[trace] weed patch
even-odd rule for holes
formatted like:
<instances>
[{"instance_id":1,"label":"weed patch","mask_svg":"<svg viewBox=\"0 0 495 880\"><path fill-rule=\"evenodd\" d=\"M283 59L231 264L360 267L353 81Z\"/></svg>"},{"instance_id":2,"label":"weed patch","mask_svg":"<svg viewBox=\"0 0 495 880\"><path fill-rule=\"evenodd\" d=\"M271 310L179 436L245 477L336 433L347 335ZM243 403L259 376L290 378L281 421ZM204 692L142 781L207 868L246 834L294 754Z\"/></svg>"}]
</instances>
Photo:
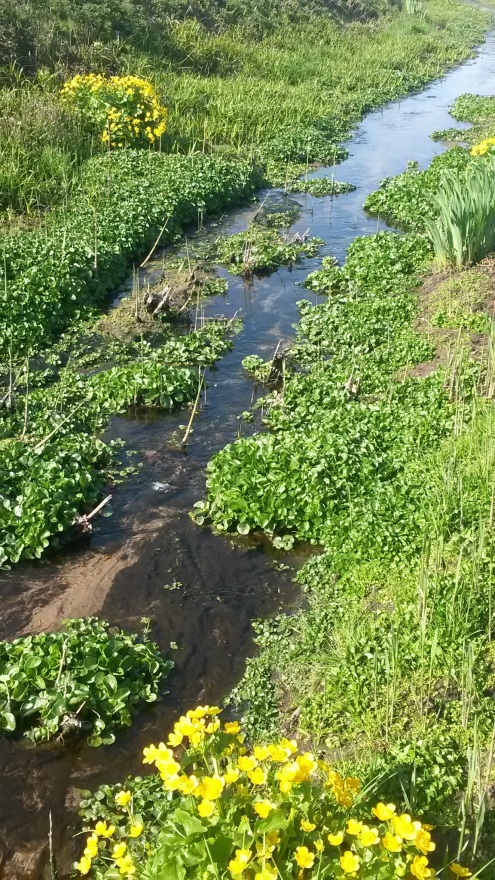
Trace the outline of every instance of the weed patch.
<instances>
[{"instance_id":1,"label":"weed patch","mask_svg":"<svg viewBox=\"0 0 495 880\"><path fill-rule=\"evenodd\" d=\"M87 737L89 744L95 746L114 742L116 731L131 724L134 715L146 703L152 703L158 698L164 677L171 671L172 663L161 656L156 645L145 638L141 639L110 627L94 618L68 620L61 632L37 635L0 643L0 730L5 734L25 735L35 742L47 741L58 735L74 735Z\"/></svg>"}]
</instances>

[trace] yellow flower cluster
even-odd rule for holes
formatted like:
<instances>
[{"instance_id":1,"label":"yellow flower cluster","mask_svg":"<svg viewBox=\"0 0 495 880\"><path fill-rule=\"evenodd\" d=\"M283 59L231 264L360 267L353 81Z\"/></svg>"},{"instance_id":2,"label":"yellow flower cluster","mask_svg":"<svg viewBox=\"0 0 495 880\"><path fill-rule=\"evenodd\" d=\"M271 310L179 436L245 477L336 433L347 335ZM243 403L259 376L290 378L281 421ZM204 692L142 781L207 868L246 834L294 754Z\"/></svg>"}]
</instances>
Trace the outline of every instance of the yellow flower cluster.
<instances>
[{"instance_id":1,"label":"yellow flower cluster","mask_svg":"<svg viewBox=\"0 0 495 880\"><path fill-rule=\"evenodd\" d=\"M471 148L470 153L473 157L479 156L483 156L488 154L495 153L495 137L487 138L486 139L475 145Z\"/></svg>"},{"instance_id":2,"label":"yellow flower cluster","mask_svg":"<svg viewBox=\"0 0 495 880\"><path fill-rule=\"evenodd\" d=\"M305 880L321 875L359 877L362 867L367 875L374 864L381 876L433 880L435 873L428 861L428 855L436 849L431 837L432 827L397 812L396 804L379 802L371 811L374 820L366 822L349 815L360 787L358 778L342 776L324 761L319 761L309 752L300 752L296 742L286 738L248 750L238 721L221 724L219 707L200 706L188 712L177 721L167 741L145 748L143 762L155 766L163 782L164 789L180 799L181 809L204 820L205 835L227 834L232 846L227 866L222 865L221 876L229 876L234 880L275 880L283 875ZM102 841L115 833L114 827L100 821L86 843L86 849L78 867L81 873L87 873ZM127 833L129 846L133 849L132 838L141 835L144 827L133 818L131 792L123 790L116 794L116 805L129 811L131 826ZM112 857L121 874L131 878L135 871L134 863L123 841L114 846ZM456 877L470 877L468 869L454 862L449 868ZM384 864L390 867L390 875L382 871Z\"/></svg>"},{"instance_id":3,"label":"yellow flower cluster","mask_svg":"<svg viewBox=\"0 0 495 880\"><path fill-rule=\"evenodd\" d=\"M78 74L64 84L61 91L62 98L73 106L88 119L100 127L102 141L106 146L117 147L142 142L153 144L166 130L167 109L162 105L152 85L146 80L132 75L107 77L100 74Z\"/></svg>"}]
</instances>

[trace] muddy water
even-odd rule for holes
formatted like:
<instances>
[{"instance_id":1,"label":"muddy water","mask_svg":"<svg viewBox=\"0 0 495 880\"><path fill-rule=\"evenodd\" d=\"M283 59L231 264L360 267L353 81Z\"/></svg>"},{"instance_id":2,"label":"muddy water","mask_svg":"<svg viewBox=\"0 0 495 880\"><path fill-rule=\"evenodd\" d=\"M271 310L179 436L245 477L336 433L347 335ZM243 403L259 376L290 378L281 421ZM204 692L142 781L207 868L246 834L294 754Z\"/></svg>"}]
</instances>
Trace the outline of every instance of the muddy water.
<instances>
[{"instance_id":1,"label":"muddy water","mask_svg":"<svg viewBox=\"0 0 495 880\"><path fill-rule=\"evenodd\" d=\"M141 746L161 736L176 713L199 701L218 701L241 676L246 656L251 652L250 620L293 607L298 600L288 572L278 570L288 557L270 552L262 542L222 538L192 524L187 512L204 491L204 467L212 453L240 434L254 429L237 418L251 404L252 386L243 375L240 364L247 354L271 355L280 339L289 339L298 316L296 302L308 294L298 286L308 272L319 265L319 257L246 286L240 279L229 278L229 295L210 300L205 313L242 316L244 324L233 349L208 375L208 392L185 453L176 442L187 416L115 419L110 432L136 451L142 468L114 492L112 518L98 520L92 539L47 563L22 567L0 576L2 603L0 639L57 627L64 617L95 614L135 631L143 617L151 619L152 634L166 652L173 641L176 670L170 680L170 696L142 715L114 746L93 750L83 745L57 744L32 750L19 743L0 741L0 876L9 880L40 880L51 876L47 853L50 810L60 877L64 877L77 850L71 836L77 827L77 789L115 781L138 769ZM360 204L384 176L400 173L412 158L424 166L444 148L429 139L430 132L453 125L447 109L458 95L467 91L489 95L495 81L495 33L490 34L476 57L420 93L367 116L350 144L350 158L338 169L337 178L354 183L358 190L335 199L299 197L303 213L292 229L322 237L327 242L321 253L343 258L348 245L357 235L368 234L386 226L366 217ZM252 206L226 217L223 226L229 233L243 229L257 209ZM152 280L160 270L159 260L146 269ZM301 559L292 554L288 562L296 568ZM323 168L315 176L329 174Z\"/></svg>"}]
</instances>

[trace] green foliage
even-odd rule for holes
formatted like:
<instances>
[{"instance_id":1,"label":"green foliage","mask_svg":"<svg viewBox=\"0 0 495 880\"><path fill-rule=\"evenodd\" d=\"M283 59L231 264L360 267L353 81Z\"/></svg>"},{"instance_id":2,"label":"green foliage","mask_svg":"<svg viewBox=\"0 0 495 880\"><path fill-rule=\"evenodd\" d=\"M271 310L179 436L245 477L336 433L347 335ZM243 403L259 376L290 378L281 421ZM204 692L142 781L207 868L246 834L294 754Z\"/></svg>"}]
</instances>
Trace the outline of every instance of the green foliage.
<instances>
[{"instance_id":1,"label":"green foliage","mask_svg":"<svg viewBox=\"0 0 495 880\"><path fill-rule=\"evenodd\" d=\"M484 122L489 118L495 116L495 97L465 94L458 97L455 101L450 111L451 115L458 121L474 123Z\"/></svg>"},{"instance_id":2,"label":"green foliage","mask_svg":"<svg viewBox=\"0 0 495 880\"><path fill-rule=\"evenodd\" d=\"M304 256L314 256L317 252L319 246L323 243L321 239L314 238L308 239L299 236L281 235L275 229L264 228L258 224L252 224L246 231L218 239L216 246L216 259L230 268L231 273L247 276L268 274L274 271L282 265L291 266L297 262Z\"/></svg>"},{"instance_id":3,"label":"green foliage","mask_svg":"<svg viewBox=\"0 0 495 880\"><path fill-rule=\"evenodd\" d=\"M495 159L490 156L471 161L462 174L445 173L439 182L437 192L433 194L433 201L435 220L428 220L426 224L434 248L436 260L440 266L457 268L478 262L495 249L495 207L492 196L495 179Z\"/></svg>"},{"instance_id":4,"label":"green foliage","mask_svg":"<svg viewBox=\"0 0 495 880\"><path fill-rule=\"evenodd\" d=\"M377 215L404 228L419 231L425 231L429 220L434 221L438 216L440 209L435 196L444 177L450 172L452 177L460 177L467 167L472 161L468 151L458 146L433 159L429 167L421 172L414 164L404 174L385 179L381 184L380 189L370 194L364 202L364 207L370 214Z\"/></svg>"},{"instance_id":5,"label":"green foliage","mask_svg":"<svg viewBox=\"0 0 495 880\"><path fill-rule=\"evenodd\" d=\"M107 159L94 159L86 163L80 183L67 209L52 212L45 229L3 235L0 239L1 264L0 273L1 300L4 306L0 315L0 358L5 364L12 351L16 357L52 338L87 309L102 302L105 296L125 276L131 259L153 245L164 226L161 242L173 240L185 225L202 219L206 212L213 213L250 195L259 179L248 165L220 158L197 155L182 157L128 150L111 155L110 166Z\"/></svg>"},{"instance_id":6,"label":"green foliage","mask_svg":"<svg viewBox=\"0 0 495 880\"><path fill-rule=\"evenodd\" d=\"M403 469L413 452L436 444L449 426L449 409L443 389L442 375L420 383L412 378L391 387L390 381L399 368L431 356L431 348L410 330L416 306L407 288L424 265L429 250L423 238L382 233L355 241L349 250L346 266L341 272L344 291L316 309L306 302L300 304L301 320L292 359L306 369L287 378L283 398L273 403L267 418L272 431L239 440L216 455L208 465L208 500L196 503L196 517L209 517L219 531L235 528L242 534L257 528L278 536L288 535L338 549L342 566L348 555L366 555L370 534L375 542L381 540L385 553L398 554L415 535L410 527L401 535L401 524L387 521L392 499L401 489ZM382 500L370 507L370 498Z\"/></svg>"},{"instance_id":7,"label":"green foliage","mask_svg":"<svg viewBox=\"0 0 495 880\"><path fill-rule=\"evenodd\" d=\"M144 703L153 703L158 697L162 680L170 671L172 663L163 659L154 643L112 628L95 618L68 620L61 632L36 635L0 643L0 729L5 733L23 734L38 743L68 733L88 736L88 743L94 746L115 741L115 731L131 725L133 716Z\"/></svg>"},{"instance_id":8,"label":"green foliage","mask_svg":"<svg viewBox=\"0 0 495 880\"><path fill-rule=\"evenodd\" d=\"M333 196L353 191L355 190L355 186L351 184L340 182L328 177L314 178L301 180L291 183L287 186L287 191L291 193L308 193L316 197L329 196Z\"/></svg>"},{"instance_id":9,"label":"green foliage","mask_svg":"<svg viewBox=\"0 0 495 880\"><path fill-rule=\"evenodd\" d=\"M254 381L261 384L265 383L268 379L272 370L272 362L263 360L262 358L256 355L252 355L243 359L242 364L243 368Z\"/></svg>"},{"instance_id":10,"label":"green foliage","mask_svg":"<svg viewBox=\"0 0 495 880\"><path fill-rule=\"evenodd\" d=\"M79 372L72 365L49 377L49 384L27 390L19 383L12 408L0 410L0 435L11 439L1 440L2 456L0 470L0 566L23 559L39 558L48 547L56 545L78 521L78 517L94 508L110 475L115 456L114 445L105 443L93 436L105 428L111 416L134 407L154 407L168 412L183 406L196 396L199 380L197 365L211 364L231 346L224 325L212 323L194 333L168 341L158 348L141 343L119 348L120 365L88 374L86 370Z\"/></svg>"}]
</instances>

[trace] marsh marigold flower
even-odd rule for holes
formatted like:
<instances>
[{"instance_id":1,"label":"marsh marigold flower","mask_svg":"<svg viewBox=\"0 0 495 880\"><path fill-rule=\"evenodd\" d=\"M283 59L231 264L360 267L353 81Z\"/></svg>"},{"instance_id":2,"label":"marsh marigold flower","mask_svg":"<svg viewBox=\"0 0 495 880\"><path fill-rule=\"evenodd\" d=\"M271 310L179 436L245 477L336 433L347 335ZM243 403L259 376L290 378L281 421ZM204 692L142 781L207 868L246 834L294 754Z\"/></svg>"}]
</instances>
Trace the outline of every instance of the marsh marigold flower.
<instances>
[{"instance_id":1,"label":"marsh marigold flower","mask_svg":"<svg viewBox=\"0 0 495 880\"><path fill-rule=\"evenodd\" d=\"M294 857L296 862L298 866L304 869L308 869L312 867L314 863L315 858L314 854L308 848L304 846L299 846L295 851Z\"/></svg>"},{"instance_id":2,"label":"marsh marigold flower","mask_svg":"<svg viewBox=\"0 0 495 880\"><path fill-rule=\"evenodd\" d=\"M308 820L304 818L301 822L301 829L306 832L312 832L316 827L316 825L312 823Z\"/></svg>"},{"instance_id":3,"label":"marsh marigold flower","mask_svg":"<svg viewBox=\"0 0 495 880\"><path fill-rule=\"evenodd\" d=\"M368 826L364 825L361 831L359 832L358 837L359 842L364 846L367 847L373 846L379 844L380 840L379 834L375 828L371 828Z\"/></svg>"},{"instance_id":4,"label":"marsh marigold flower","mask_svg":"<svg viewBox=\"0 0 495 880\"><path fill-rule=\"evenodd\" d=\"M390 803L386 805L382 802L380 802L370 811L381 821L389 821L396 811L396 808L394 804Z\"/></svg>"},{"instance_id":5,"label":"marsh marigold flower","mask_svg":"<svg viewBox=\"0 0 495 880\"><path fill-rule=\"evenodd\" d=\"M340 846L344 839L344 832L339 831L334 834L330 833L327 837L329 843L333 846Z\"/></svg>"},{"instance_id":6,"label":"marsh marigold flower","mask_svg":"<svg viewBox=\"0 0 495 880\"><path fill-rule=\"evenodd\" d=\"M76 866L77 870L83 875L88 874L91 868L92 862L90 858L86 856L83 856Z\"/></svg>"},{"instance_id":7,"label":"marsh marigold flower","mask_svg":"<svg viewBox=\"0 0 495 880\"><path fill-rule=\"evenodd\" d=\"M452 863L449 867L451 872L455 874L456 876L461 877L470 877L471 873L467 867L464 867L457 863Z\"/></svg>"},{"instance_id":8,"label":"marsh marigold flower","mask_svg":"<svg viewBox=\"0 0 495 880\"><path fill-rule=\"evenodd\" d=\"M410 865L411 874L419 880L427 880L427 878L433 877L434 873L428 864L428 859L424 856L415 856Z\"/></svg>"},{"instance_id":9,"label":"marsh marigold flower","mask_svg":"<svg viewBox=\"0 0 495 880\"><path fill-rule=\"evenodd\" d=\"M221 795L225 784L223 778L216 774L211 777L205 776L200 781L198 789L198 793L206 800L210 800L212 801L218 799Z\"/></svg>"},{"instance_id":10,"label":"marsh marigold flower","mask_svg":"<svg viewBox=\"0 0 495 880\"><path fill-rule=\"evenodd\" d=\"M417 821L413 822L408 814L403 814L399 816L393 816L391 820L395 833L403 839L412 841L416 838L418 831L422 828L421 823Z\"/></svg>"},{"instance_id":11,"label":"marsh marigold flower","mask_svg":"<svg viewBox=\"0 0 495 880\"><path fill-rule=\"evenodd\" d=\"M275 808L275 804L271 803L270 801L265 799L266 800L255 802L254 805L254 809L258 816L263 819L267 817L271 811Z\"/></svg>"},{"instance_id":12,"label":"marsh marigold flower","mask_svg":"<svg viewBox=\"0 0 495 880\"><path fill-rule=\"evenodd\" d=\"M130 801L132 796L130 791L124 790L125 791L118 792L116 796L115 795L115 800L118 806L126 806Z\"/></svg>"},{"instance_id":13,"label":"marsh marigold flower","mask_svg":"<svg viewBox=\"0 0 495 880\"><path fill-rule=\"evenodd\" d=\"M198 813L202 818L206 818L212 815L215 809L215 805L213 801L204 799L199 803L198 808Z\"/></svg>"},{"instance_id":14,"label":"marsh marigold flower","mask_svg":"<svg viewBox=\"0 0 495 880\"><path fill-rule=\"evenodd\" d=\"M387 831L382 840L382 845L388 852L395 853L402 851L402 838L392 835L390 831Z\"/></svg>"},{"instance_id":15,"label":"marsh marigold flower","mask_svg":"<svg viewBox=\"0 0 495 880\"><path fill-rule=\"evenodd\" d=\"M132 838L136 838L140 836L143 830L143 824L139 822L134 822L131 827L130 830L130 837Z\"/></svg>"},{"instance_id":16,"label":"marsh marigold flower","mask_svg":"<svg viewBox=\"0 0 495 880\"><path fill-rule=\"evenodd\" d=\"M343 856L340 857L340 864L342 868L345 873L354 874L359 870L360 862L359 857L350 851L346 851Z\"/></svg>"},{"instance_id":17,"label":"marsh marigold flower","mask_svg":"<svg viewBox=\"0 0 495 880\"><path fill-rule=\"evenodd\" d=\"M431 840L431 836L429 832L423 828L420 828L417 832L416 837L414 842L416 847L425 855L429 852L435 851L436 846Z\"/></svg>"},{"instance_id":18,"label":"marsh marigold flower","mask_svg":"<svg viewBox=\"0 0 495 880\"><path fill-rule=\"evenodd\" d=\"M224 728L225 732L232 735L237 734L240 732L240 725L238 721L233 721L235 722L229 722L225 723Z\"/></svg>"},{"instance_id":19,"label":"marsh marigold flower","mask_svg":"<svg viewBox=\"0 0 495 880\"><path fill-rule=\"evenodd\" d=\"M252 857L251 851L247 849L237 849L235 855L235 859L230 861L228 866L232 875L242 874Z\"/></svg>"},{"instance_id":20,"label":"marsh marigold flower","mask_svg":"<svg viewBox=\"0 0 495 880\"><path fill-rule=\"evenodd\" d=\"M96 823L96 824L94 833L99 837L106 838L110 838L114 834L115 830L115 825L107 825L107 821L100 821Z\"/></svg>"}]
</instances>

